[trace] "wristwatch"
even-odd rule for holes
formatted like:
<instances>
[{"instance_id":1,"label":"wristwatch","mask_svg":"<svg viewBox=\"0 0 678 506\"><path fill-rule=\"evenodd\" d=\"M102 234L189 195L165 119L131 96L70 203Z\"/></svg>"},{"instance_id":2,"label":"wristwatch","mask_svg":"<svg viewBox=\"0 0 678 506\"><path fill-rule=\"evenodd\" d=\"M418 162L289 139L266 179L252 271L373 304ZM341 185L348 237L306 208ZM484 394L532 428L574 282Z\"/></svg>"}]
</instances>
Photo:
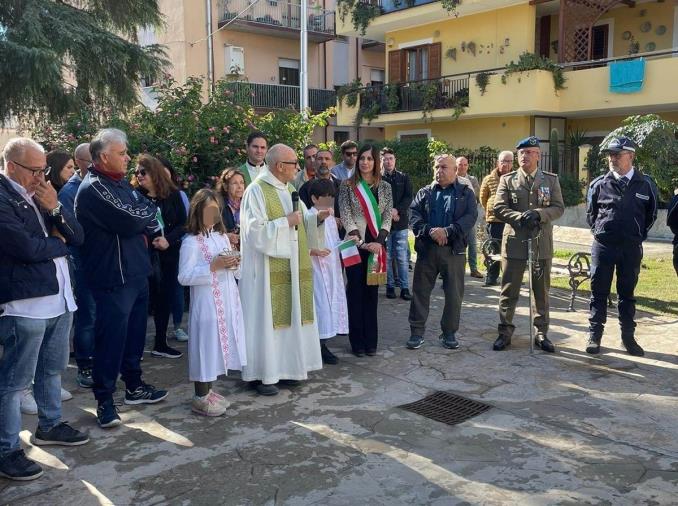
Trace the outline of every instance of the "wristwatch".
<instances>
[{"instance_id":1,"label":"wristwatch","mask_svg":"<svg viewBox=\"0 0 678 506\"><path fill-rule=\"evenodd\" d=\"M59 202L57 206L53 209L49 211L49 215L52 217L61 217L62 213L62 204Z\"/></svg>"}]
</instances>

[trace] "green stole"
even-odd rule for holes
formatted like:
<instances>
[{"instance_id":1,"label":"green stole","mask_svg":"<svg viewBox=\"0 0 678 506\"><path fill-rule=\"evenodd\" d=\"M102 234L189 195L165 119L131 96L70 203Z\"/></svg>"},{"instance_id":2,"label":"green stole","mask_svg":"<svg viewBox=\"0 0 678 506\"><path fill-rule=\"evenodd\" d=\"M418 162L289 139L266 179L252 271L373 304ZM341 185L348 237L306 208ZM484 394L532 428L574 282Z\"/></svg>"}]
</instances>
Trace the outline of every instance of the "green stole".
<instances>
[{"instance_id":1,"label":"green stole","mask_svg":"<svg viewBox=\"0 0 678 506\"><path fill-rule=\"evenodd\" d=\"M270 288L273 323L274 329L290 327L292 323L292 284L290 259L268 257L270 273ZM298 227L298 245L299 285L301 308L301 325L312 324L314 320L313 290L312 267L308 248L305 227L303 223ZM261 179L257 179L256 183L261 187L266 205L266 212L269 220L273 220L287 216L275 186ZM295 189L288 184L286 189L291 193Z\"/></svg>"},{"instance_id":2,"label":"green stole","mask_svg":"<svg viewBox=\"0 0 678 506\"><path fill-rule=\"evenodd\" d=\"M247 163L243 163L240 167L239 169L243 174L243 175L245 182L245 187L247 187L252 182Z\"/></svg>"}]
</instances>

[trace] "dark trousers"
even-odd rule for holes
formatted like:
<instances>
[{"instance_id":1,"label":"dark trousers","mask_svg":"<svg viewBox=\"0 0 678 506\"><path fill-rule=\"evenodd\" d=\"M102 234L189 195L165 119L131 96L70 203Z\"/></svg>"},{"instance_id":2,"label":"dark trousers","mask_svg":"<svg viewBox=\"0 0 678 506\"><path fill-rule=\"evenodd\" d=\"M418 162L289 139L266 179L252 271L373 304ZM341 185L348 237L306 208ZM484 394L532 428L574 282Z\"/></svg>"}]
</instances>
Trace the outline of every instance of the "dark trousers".
<instances>
[{"instance_id":1,"label":"dark trousers","mask_svg":"<svg viewBox=\"0 0 678 506\"><path fill-rule=\"evenodd\" d=\"M148 278L137 278L127 282L125 285L108 290L92 290L96 305L95 344L93 365L94 395L99 403L111 399L115 389L119 373L130 391L141 385L141 373L140 359L144 349L148 309Z\"/></svg>"},{"instance_id":2,"label":"dark trousers","mask_svg":"<svg viewBox=\"0 0 678 506\"><path fill-rule=\"evenodd\" d=\"M500 222L491 222L486 224L486 230L489 237L496 240L501 244L503 231L506 223ZM498 279L500 272L500 262L493 262L487 271L486 280L491 283L496 283Z\"/></svg>"},{"instance_id":3,"label":"dark trousers","mask_svg":"<svg viewBox=\"0 0 678 506\"><path fill-rule=\"evenodd\" d=\"M673 255L673 265L677 275L678 275L678 244L676 244L675 246L674 244Z\"/></svg>"},{"instance_id":4,"label":"dark trousers","mask_svg":"<svg viewBox=\"0 0 678 506\"><path fill-rule=\"evenodd\" d=\"M591 266L591 297L590 304L589 331L598 337L602 336L607 317L607 301L610 293L613 276L616 268L616 285L618 297L618 311L621 331L633 334L635 327L635 303L634 292L638 279L643 252L642 245L635 243L623 243L611 245L606 245L594 240L592 245Z\"/></svg>"},{"instance_id":5,"label":"dark trousers","mask_svg":"<svg viewBox=\"0 0 678 506\"><path fill-rule=\"evenodd\" d=\"M364 250L359 250L362 263L345 268L347 283L346 287L349 323L349 338L353 352L373 351L377 349L378 339L377 307L378 303L378 286L367 285L367 261L370 253Z\"/></svg>"},{"instance_id":6,"label":"dark trousers","mask_svg":"<svg viewBox=\"0 0 678 506\"><path fill-rule=\"evenodd\" d=\"M498 333L510 337L514 334L515 327L512 323L519 298L523 275L527 265L527 259L512 259L502 258L502 277L499 307L500 324L498 326ZM533 312L534 318L532 324L540 332L547 333L549 324L549 305L550 278L552 259L533 261L532 281L533 301Z\"/></svg>"},{"instance_id":7,"label":"dark trousers","mask_svg":"<svg viewBox=\"0 0 678 506\"><path fill-rule=\"evenodd\" d=\"M73 267L74 269L74 292L78 308L74 315L73 346L76 362L79 369L92 367L92 359L94 351L96 306L94 299L87 283L86 277L77 257L74 257Z\"/></svg>"},{"instance_id":8,"label":"dark trousers","mask_svg":"<svg viewBox=\"0 0 678 506\"><path fill-rule=\"evenodd\" d=\"M440 323L442 331L445 335L454 334L459 328L460 316L464 290L464 270L466 259L464 254L455 255L450 246L441 246L430 244L425 250L418 254L414 270L412 299L409 314L409 321L412 335L423 336L429 312L430 296L439 275L442 276L445 299L443 313Z\"/></svg>"},{"instance_id":9,"label":"dark trousers","mask_svg":"<svg viewBox=\"0 0 678 506\"><path fill-rule=\"evenodd\" d=\"M161 279L157 281L151 278L150 283L151 299L151 306L153 310L155 329L155 349L160 349L167 346L167 331L169 320L175 301L177 290L178 264L178 257L172 256L164 258L161 256L160 266L161 268Z\"/></svg>"}]
</instances>

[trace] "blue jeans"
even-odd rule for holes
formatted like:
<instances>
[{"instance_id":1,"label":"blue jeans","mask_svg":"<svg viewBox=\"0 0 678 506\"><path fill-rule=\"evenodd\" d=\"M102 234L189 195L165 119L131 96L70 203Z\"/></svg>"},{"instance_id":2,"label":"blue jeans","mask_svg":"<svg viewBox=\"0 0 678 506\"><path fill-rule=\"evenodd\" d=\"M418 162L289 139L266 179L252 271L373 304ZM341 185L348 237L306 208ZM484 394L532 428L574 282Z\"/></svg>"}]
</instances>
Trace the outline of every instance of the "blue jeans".
<instances>
[{"instance_id":1,"label":"blue jeans","mask_svg":"<svg viewBox=\"0 0 678 506\"><path fill-rule=\"evenodd\" d=\"M476 225L469 231L468 242L468 263L471 271L477 271L477 248L476 229Z\"/></svg>"},{"instance_id":2,"label":"blue jeans","mask_svg":"<svg viewBox=\"0 0 678 506\"><path fill-rule=\"evenodd\" d=\"M94 340L96 309L96 305L91 292L88 286L84 271L79 265L79 261L78 257L74 255L73 260L75 284L74 285L74 290L78 308L74 316L74 333L73 344L76 363L79 369L92 367L92 359L94 352Z\"/></svg>"},{"instance_id":3,"label":"blue jeans","mask_svg":"<svg viewBox=\"0 0 678 506\"><path fill-rule=\"evenodd\" d=\"M66 369L69 357L69 337L73 314L68 311L60 316L49 319L36 319L10 316L0 317L0 343L4 349L0 361L0 458L20 449L19 434L21 427L20 401L24 390L28 389L34 380L33 390L38 410L38 427L46 432L61 422L61 373Z\"/></svg>"},{"instance_id":4,"label":"blue jeans","mask_svg":"<svg viewBox=\"0 0 678 506\"><path fill-rule=\"evenodd\" d=\"M395 258L399 283L401 289L408 289L408 273L409 269L408 258L408 252L409 248L408 241L408 229L403 230L393 231L388 235L386 242L387 262L387 288L394 288L395 282L392 263Z\"/></svg>"}]
</instances>

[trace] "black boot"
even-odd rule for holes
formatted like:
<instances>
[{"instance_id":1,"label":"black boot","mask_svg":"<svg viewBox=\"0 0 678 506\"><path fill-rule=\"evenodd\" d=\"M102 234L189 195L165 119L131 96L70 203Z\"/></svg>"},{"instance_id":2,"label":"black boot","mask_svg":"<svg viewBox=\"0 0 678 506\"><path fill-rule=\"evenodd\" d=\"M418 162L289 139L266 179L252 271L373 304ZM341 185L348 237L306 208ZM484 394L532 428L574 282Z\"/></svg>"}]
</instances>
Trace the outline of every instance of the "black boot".
<instances>
[{"instance_id":1,"label":"black boot","mask_svg":"<svg viewBox=\"0 0 678 506\"><path fill-rule=\"evenodd\" d=\"M600 345L602 336L597 336L591 331L589 338L586 348L586 352L590 354L598 354L600 351Z\"/></svg>"},{"instance_id":2,"label":"black boot","mask_svg":"<svg viewBox=\"0 0 678 506\"><path fill-rule=\"evenodd\" d=\"M622 331L622 342L628 353L633 356L644 356L644 351L642 347L637 343L634 337L633 332L626 332Z\"/></svg>"},{"instance_id":3,"label":"black boot","mask_svg":"<svg viewBox=\"0 0 678 506\"><path fill-rule=\"evenodd\" d=\"M555 352L555 347L551 341L547 338L546 334L542 332L538 332L535 336L535 345L539 347L544 351L551 353Z\"/></svg>"},{"instance_id":4,"label":"black boot","mask_svg":"<svg viewBox=\"0 0 678 506\"><path fill-rule=\"evenodd\" d=\"M496 351L501 351L503 350L511 344L511 337L504 335L505 334L500 334L495 341L493 345L493 350Z\"/></svg>"},{"instance_id":5,"label":"black boot","mask_svg":"<svg viewBox=\"0 0 678 506\"><path fill-rule=\"evenodd\" d=\"M321 341L320 344L322 361L326 364L334 365L338 363L338 359L327 347L324 341Z\"/></svg>"}]
</instances>

